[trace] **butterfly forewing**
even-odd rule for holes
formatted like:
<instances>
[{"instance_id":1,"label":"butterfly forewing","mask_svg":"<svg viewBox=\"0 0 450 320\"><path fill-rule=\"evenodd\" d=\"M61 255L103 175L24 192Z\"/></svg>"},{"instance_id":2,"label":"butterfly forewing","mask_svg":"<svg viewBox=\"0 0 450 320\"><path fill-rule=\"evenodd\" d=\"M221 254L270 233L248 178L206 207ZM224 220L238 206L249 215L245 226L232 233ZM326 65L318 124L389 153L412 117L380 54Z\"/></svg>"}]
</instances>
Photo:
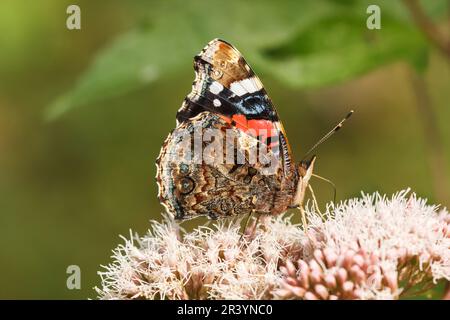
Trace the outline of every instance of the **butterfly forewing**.
<instances>
[{"instance_id":1,"label":"butterfly forewing","mask_svg":"<svg viewBox=\"0 0 450 320\"><path fill-rule=\"evenodd\" d=\"M205 111L223 115L240 128L244 130L252 129L257 132L263 128L269 132L269 137L276 133L278 141L285 172L290 172L290 160L292 156L289 144L283 127L279 120L277 112L260 80L238 50L233 46L225 41L218 39L214 39L194 58L194 67L196 75L191 92L185 99L177 114L177 122L180 123L194 117L200 113Z\"/></svg>"},{"instance_id":2,"label":"butterfly forewing","mask_svg":"<svg viewBox=\"0 0 450 320\"><path fill-rule=\"evenodd\" d=\"M177 114L177 127L166 140L157 161L158 172L157 177L160 200L177 219L187 219L200 215L207 215L214 218L257 212L271 214L284 212L291 202L297 181L297 171L291 167L291 153L285 133L274 106L260 81L238 50L224 40L214 39L194 59L195 79L192 86L192 90L186 97ZM237 139L236 143L225 140L223 146L224 157L215 150L210 153L202 151L202 156L206 156L201 163L184 161L185 150L181 152L177 151L183 143L177 136L181 132L188 132L193 135L199 125L203 131L213 129L223 132L231 131ZM251 158L250 147L262 145L268 152L261 157L260 150L256 162ZM234 161L243 153L243 161L230 163L225 157L226 149L231 145ZM275 166L266 162L267 158L280 160ZM207 151L212 142L208 140L201 144ZM269 165L273 171L267 171ZM211 162L206 159L219 160Z\"/></svg>"}]
</instances>

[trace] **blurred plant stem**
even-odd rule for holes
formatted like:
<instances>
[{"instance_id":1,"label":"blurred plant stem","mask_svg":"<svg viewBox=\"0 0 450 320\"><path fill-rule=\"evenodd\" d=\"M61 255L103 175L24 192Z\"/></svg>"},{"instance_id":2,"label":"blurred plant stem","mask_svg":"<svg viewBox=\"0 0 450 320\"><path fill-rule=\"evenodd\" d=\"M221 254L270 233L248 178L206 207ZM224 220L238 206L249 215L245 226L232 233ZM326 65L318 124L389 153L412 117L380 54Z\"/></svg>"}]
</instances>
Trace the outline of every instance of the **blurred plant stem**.
<instances>
[{"instance_id":1,"label":"blurred plant stem","mask_svg":"<svg viewBox=\"0 0 450 320\"><path fill-rule=\"evenodd\" d=\"M418 0L403 0L404 4L408 9L412 17L417 25L425 35L432 44L436 47L450 60L450 39L449 35L442 32L425 13L423 9L420 5Z\"/></svg>"},{"instance_id":2,"label":"blurred plant stem","mask_svg":"<svg viewBox=\"0 0 450 320\"><path fill-rule=\"evenodd\" d=\"M422 75L414 71L411 74L413 89L416 95L417 101L416 105L421 122L423 127L428 159L432 176L434 193L438 201L443 204L449 205L450 197L450 187L448 181L447 163L445 156L443 144L437 124L435 115L425 81ZM450 38L448 34L442 32L436 24L425 13L418 0L402 0L409 11L415 23L418 27L425 35L430 42L434 46L450 61Z\"/></svg>"},{"instance_id":3,"label":"blurred plant stem","mask_svg":"<svg viewBox=\"0 0 450 320\"><path fill-rule=\"evenodd\" d=\"M435 114L432 105L428 92L426 83L422 76L415 71L411 71L411 80L413 89L416 96L416 105L420 120L422 124L423 128L428 160L431 172L434 192L437 201L445 205L449 205L450 195L450 188L448 182L448 178L447 165L442 141L436 120Z\"/></svg>"}]
</instances>

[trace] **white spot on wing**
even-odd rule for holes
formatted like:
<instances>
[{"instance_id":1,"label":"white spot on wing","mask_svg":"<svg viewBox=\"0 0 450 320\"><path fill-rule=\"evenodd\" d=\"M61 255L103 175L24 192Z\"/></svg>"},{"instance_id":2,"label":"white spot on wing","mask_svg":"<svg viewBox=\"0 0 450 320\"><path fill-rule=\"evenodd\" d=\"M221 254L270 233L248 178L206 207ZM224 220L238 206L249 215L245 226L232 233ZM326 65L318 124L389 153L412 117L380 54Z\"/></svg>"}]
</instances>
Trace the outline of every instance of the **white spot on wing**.
<instances>
[{"instance_id":1,"label":"white spot on wing","mask_svg":"<svg viewBox=\"0 0 450 320\"><path fill-rule=\"evenodd\" d=\"M241 96L247 93L253 93L258 91L262 89L262 85L259 79L255 77L251 77L237 82L232 83L230 88L236 95Z\"/></svg>"},{"instance_id":2,"label":"white spot on wing","mask_svg":"<svg viewBox=\"0 0 450 320\"><path fill-rule=\"evenodd\" d=\"M215 94L219 94L223 89L223 85L218 82L214 82L210 85L209 89L211 93Z\"/></svg>"},{"instance_id":3,"label":"white spot on wing","mask_svg":"<svg viewBox=\"0 0 450 320\"><path fill-rule=\"evenodd\" d=\"M240 80L239 82L235 82L231 83L230 90L237 95L240 96L245 95L243 94L247 93L246 91L240 83Z\"/></svg>"},{"instance_id":4,"label":"white spot on wing","mask_svg":"<svg viewBox=\"0 0 450 320\"><path fill-rule=\"evenodd\" d=\"M245 79L241 81L241 85L245 88L246 91L250 93L254 92L254 88L252 83L250 79L246 78L248 79Z\"/></svg>"},{"instance_id":5,"label":"white spot on wing","mask_svg":"<svg viewBox=\"0 0 450 320\"><path fill-rule=\"evenodd\" d=\"M216 107L220 107L221 106L221 102L217 99L214 99L213 101L213 105Z\"/></svg>"}]
</instances>

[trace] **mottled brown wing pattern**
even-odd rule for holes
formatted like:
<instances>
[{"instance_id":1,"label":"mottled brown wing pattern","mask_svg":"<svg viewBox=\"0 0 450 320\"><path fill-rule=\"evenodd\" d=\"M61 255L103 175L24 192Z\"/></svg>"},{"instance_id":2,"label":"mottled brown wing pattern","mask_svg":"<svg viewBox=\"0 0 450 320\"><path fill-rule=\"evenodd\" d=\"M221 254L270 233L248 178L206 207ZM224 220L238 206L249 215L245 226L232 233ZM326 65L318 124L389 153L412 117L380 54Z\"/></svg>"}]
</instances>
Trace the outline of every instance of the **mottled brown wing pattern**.
<instances>
[{"instance_id":1,"label":"mottled brown wing pattern","mask_svg":"<svg viewBox=\"0 0 450 320\"><path fill-rule=\"evenodd\" d=\"M299 172L292 164L291 151L282 125L272 102L259 79L236 48L223 40L215 39L209 43L194 59L195 79L192 86L192 90L186 97L177 114L177 127L166 140L157 161L157 179L160 201L176 219L188 219L201 215L218 218L247 214L254 212L265 214L277 214L283 212L298 199L302 198L304 191L298 192ZM234 152L244 152L246 156L243 162L228 162L186 161L185 152L192 151L191 147L179 149L185 144L194 144L189 140L181 140L180 132L188 132L193 138L195 129L199 124L204 129L231 130L238 138L238 143L232 146ZM262 145L269 153L269 157L278 159L275 168L268 175L264 156L256 161L250 161L250 145ZM208 159L217 159L221 152L208 155ZM206 141L202 147L209 147ZM225 147L230 142L224 140Z\"/></svg>"},{"instance_id":2,"label":"mottled brown wing pattern","mask_svg":"<svg viewBox=\"0 0 450 320\"><path fill-rule=\"evenodd\" d=\"M295 189L295 179L284 179L281 166L277 168L274 174L268 175L261 174L264 166L258 163L249 165L247 154L244 164L236 164L218 163L213 165L197 164L192 161L184 161L185 157L178 150L189 150L189 148L180 148L182 141L176 136L179 130L188 131L193 135L195 124L200 124L205 128L212 128L222 130L233 130L243 140L254 139L227 123L219 116L206 112L197 116L191 121L184 122L173 131L166 140L157 161L157 181L159 188L159 200L176 219L183 220L203 215L214 219L246 214L253 212L265 214L276 214L285 211L291 202ZM245 145L237 144L235 149L245 150Z\"/></svg>"}]
</instances>

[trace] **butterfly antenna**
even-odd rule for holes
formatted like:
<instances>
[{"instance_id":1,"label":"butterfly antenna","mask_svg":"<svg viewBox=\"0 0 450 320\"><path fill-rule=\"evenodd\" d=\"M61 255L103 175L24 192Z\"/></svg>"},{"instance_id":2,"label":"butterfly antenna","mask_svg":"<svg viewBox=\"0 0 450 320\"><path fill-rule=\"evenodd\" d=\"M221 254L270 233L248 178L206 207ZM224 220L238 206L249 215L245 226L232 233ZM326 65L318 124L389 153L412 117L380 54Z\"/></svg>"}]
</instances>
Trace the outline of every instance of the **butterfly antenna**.
<instances>
[{"instance_id":1,"label":"butterfly antenna","mask_svg":"<svg viewBox=\"0 0 450 320\"><path fill-rule=\"evenodd\" d=\"M315 144L309 149L302 159L302 161L306 159L318 146L327 140L342 127L345 121L350 118L354 111L352 109L343 119L326 134Z\"/></svg>"}]
</instances>

